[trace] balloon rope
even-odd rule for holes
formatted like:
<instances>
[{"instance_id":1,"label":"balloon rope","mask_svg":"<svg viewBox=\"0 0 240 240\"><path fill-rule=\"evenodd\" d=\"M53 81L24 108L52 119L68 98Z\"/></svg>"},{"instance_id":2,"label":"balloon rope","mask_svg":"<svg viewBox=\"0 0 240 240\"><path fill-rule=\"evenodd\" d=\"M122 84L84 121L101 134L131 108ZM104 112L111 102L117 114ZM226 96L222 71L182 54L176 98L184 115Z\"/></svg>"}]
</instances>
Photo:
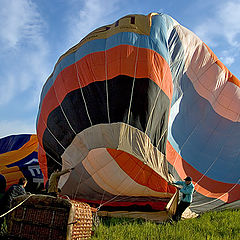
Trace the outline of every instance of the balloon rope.
<instances>
[{"instance_id":1,"label":"balloon rope","mask_svg":"<svg viewBox=\"0 0 240 240\"><path fill-rule=\"evenodd\" d=\"M223 195L218 198L216 199L218 199L222 198L225 194L233 190L238 184L240 180L240 178L239 178L236 184L227 192L223 194ZM239 151L236 158L238 158L240 155L240 151ZM206 198L210 193L210 192L206 195L205 194ZM195 185L199 182L200 181L198 181ZM198 206L198 205L197 204L197 206Z\"/></svg>"},{"instance_id":2,"label":"balloon rope","mask_svg":"<svg viewBox=\"0 0 240 240\"><path fill-rule=\"evenodd\" d=\"M219 197L209 202L201 203L203 204L193 205L195 204L191 205L191 207L195 207L204 206L204 205L212 203L217 201L218 200L219 200L234 189L239 183L240 181L240 177L236 183L235 183L233 187L231 187L229 191L226 192Z\"/></svg>"},{"instance_id":3,"label":"balloon rope","mask_svg":"<svg viewBox=\"0 0 240 240\"><path fill-rule=\"evenodd\" d=\"M66 120L70 128L76 136L76 133L72 126L71 126L70 122L67 117L64 110L63 109L63 108L59 100L56 89L55 90L55 86L53 83L52 87L53 85L54 92L58 103L64 116L64 117ZM60 73L61 78L63 79L62 70ZM61 61L60 63L60 68L61 66Z\"/></svg>"},{"instance_id":4,"label":"balloon rope","mask_svg":"<svg viewBox=\"0 0 240 240\"><path fill-rule=\"evenodd\" d=\"M17 205L16 206L12 208L8 211L1 215L0 214L0 218L1 218L8 214L17 208L30 198L32 196L36 194L30 194L29 196Z\"/></svg>"},{"instance_id":5,"label":"balloon rope","mask_svg":"<svg viewBox=\"0 0 240 240\"><path fill-rule=\"evenodd\" d=\"M202 121L201 119L198 123L190 133L188 137L186 138L185 142L184 142L179 150L179 151L176 152L180 155L180 153L183 149L183 148L185 145L189 140L192 135L200 125L205 119L207 115L207 113L211 110L209 110L202 119ZM174 168L177 159L177 155L174 161L173 166Z\"/></svg>"},{"instance_id":6,"label":"balloon rope","mask_svg":"<svg viewBox=\"0 0 240 240\"><path fill-rule=\"evenodd\" d=\"M128 125L130 120L130 116L132 101L133 95L135 83L136 76L137 70L137 65L139 53L139 42L138 40L137 47L137 52L135 61L134 70L134 76L132 86L130 99L129 106L127 121L127 123Z\"/></svg>"},{"instance_id":7,"label":"balloon rope","mask_svg":"<svg viewBox=\"0 0 240 240\"><path fill-rule=\"evenodd\" d=\"M104 197L104 196L106 192L104 189L102 194L101 201L101 202L98 208L99 211L101 207L110 202L111 202L122 194L122 192L126 191L126 189L127 189L134 183L134 179L130 184L116 195L107 201L103 203L102 204ZM138 172L136 174L133 179L137 177L143 169L141 168L139 168ZM109 162L101 168L107 167L106 166L111 163L111 161ZM126 179L126 178L119 184L120 187L122 182L123 183ZM124 197L124 199L127 198L126 199L131 197L133 196L129 196L129 197ZM92 179L93 177L96 173L95 172L92 176ZM94 158L94 154L92 154L93 159ZM83 183L84 183L84 181L80 182ZM78 191L79 187L78 188L76 191ZM76 197L76 193L75 191L75 195ZM79 183L81 180L80 178ZM77 184L80 185L80 184L81 183Z\"/></svg>"},{"instance_id":8,"label":"balloon rope","mask_svg":"<svg viewBox=\"0 0 240 240\"><path fill-rule=\"evenodd\" d=\"M107 45L107 39L105 39L105 49L104 53L105 59L105 79L106 77L105 83L106 95L107 111L108 120L109 124L111 122L110 119L109 106L109 102L108 87L108 72L107 57L107 51L106 53Z\"/></svg>"},{"instance_id":9,"label":"balloon rope","mask_svg":"<svg viewBox=\"0 0 240 240\"><path fill-rule=\"evenodd\" d=\"M206 69L200 74L202 75L197 76L197 75L193 69L192 68L190 64L189 67L195 75L195 77L197 80L198 82L199 80L204 73L211 68L211 66L217 62L218 60L218 59L216 60ZM182 146L178 153L179 155L180 153L180 152L183 148L183 147L185 144L189 139L193 132L192 132L188 138L187 138L185 142ZM200 124L204 119L205 121L205 119L207 115L207 113L206 113L202 120L202 121L200 121L198 125L195 127L193 131L195 131L195 130ZM215 100L216 101L217 99L214 94L211 93L213 97ZM177 156L176 156L173 166L174 168L176 160ZM220 95L220 94L223 90L223 87L221 91L218 96ZM210 113L210 108L209 111ZM239 114L240 116L240 113ZM239 120L239 117L238 118Z\"/></svg>"},{"instance_id":10,"label":"balloon rope","mask_svg":"<svg viewBox=\"0 0 240 240\"><path fill-rule=\"evenodd\" d=\"M205 119L206 119L207 115L210 111L209 109L209 111L205 113L203 117L191 132L177 153L180 155L180 153L183 149L183 148L185 145L189 140L192 135ZM217 160L218 160L220 153L219 153L215 159L210 165L209 167L196 183L195 185L199 183L205 176L209 171ZM174 161L173 166L174 168L177 158L177 156L176 156ZM216 129L217 128L215 128L210 135L211 137ZM224 146L225 145L223 145L220 152L221 152ZM209 138L210 140L210 137ZM226 141L225 142L226 144Z\"/></svg>"},{"instance_id":11,"label":"balloon rope","mask_svg":"<svg viewBox=\"0 0 240 240\"><path fill-rule=\"evenodd\" d=\"M100 209L100 206L104 205L103 204L102 205L104 197L104 196L106 192L105 190L104 190L102 195L100 204L98 208Z\"/></svg>"},{"instance_id":12,"label":"balloon rope","mask_svg":"<svg viewBox=\"0 0 240 240\"><path fill-rule=\"evenodd\" d=\"M210 165L209 167L204 173L201 177L194 185L195 186L203 179L215 163L219 158L220 155L225 145L222 145L221 149L217 155L215 159Z\"/></svg>"},{"instance_id":13,"label":"balloon rope","mask_svg":"<svg viewBox=\"0 0 240 240\"><path fill-rule=\"evenodd\" d=\"M74 65L76 69L78 82L80 90L84 103L84 104L88 118L90 122L91 126L93 125L91 119L88 109L86 101L84 96L82 87L81 82L79 76L79 72L78 67L76 63L76 53L74 54L75 62L74 60Z\"/></svg>"},{"instance_id":14,"label":"balloon rope","mask_svg":"<svg viewBox=\"0 0 240 240\"><path fill-rule=\"evenodd\" d=\"M156 147L158 149L160 143L163 137L166 133L168 129L169 128L166 128L159 139L157 144ZM166 155L162 153L165 157Z\"/></svg>"},{"instance_id":15,"label":"balloon rope","mask_svg":"<svg viewBox=\"0 0 240 240\"><path fill-rule=\"evenodd\" d=\"M187 137L185 141L177 153L180 155L180 153L183 149L183 148L185 145L189 140L192 135L195 131L201 124L206 118L208 113L210 112L210 107L209 109L203 116L203 117L194 128L190 133L188 137ZM196 75L194 76L199 80L198 76L196 74L193 70L192 68L192 72ZM177 159L177 155L174 161L173 166L174 168ZM192 106L194 103L195 102L192 102ZM191 68L191 66L188 67Z\"/></svg>"},{"instance_id":16,"label":"balloon rope","mask_svg":"<svg viewBox=\"0 0 240 240\"><path fill-rule=\"evenodd\" d=\"M40 118L41 117L44 124L46 128L47 130L48 128L48 130L59 145L63 148L64 151L64 153L66 149L58 140L48 127L47 125L41 116L40 114ZM55 158L53 158L49 155L53 160ZM42 149L47 153L43 148ZM68 154L69 158L70 158L70 157ZM66 162L68 162L67 160Z\"/></svg>"},{"instance_id":17,"label":"balloon rope","mask_svg":"<svg viewBox=\"0 0 240 240\"><path fill-rule=\"evenodd\" d=\"M46 128L56 141L63 149L65 152L66 149L65 148L58 140L48 127L43 118L41 114L40 115L40 116Z\"/></svg>"},{"instance_id":18,"label":"balloon rope","mask_svg":"<svg viewBox=\"0 0 240 240\"><path fill-rule=\"evenodd\" d=\"M100 210L101 207L107 203L111 202L115 199L122 194L122 192L129 188L132 183L133 185L134 179L128 186L121 191L120 190L119 194L116 195L109 200L105 202L98 207ZM137 173L136 172L135 178L136 178L142 169L140 167ZM119 184L120 187L121 185L124 181L125 181L127 177L123 179Z\"/></svg>"},{"instance_id":19,"label":"balloon rope","mask_svg":"<svg viewBox=\"0 0 240 240\"><path fill-rule=\"evenodd\" d=\"M106 204L111 202L122 194L123 191L125 191L133 184L134 180L129 184L128 184L126 188L125 188L116 195L107 201L99 205L98 209L97 207L98 211L99 211L102 206L106 205ZM138 174L139 174L142 169L140 168L138 172L135 177L136 178ZM125 181L127 177L125 179L120 182L119 186L121 186L121 184ZM105 191L104 192L105 194Z\"/></svg>"},{"instance_id":20,"label":"balloon rope","mask_svg":"<svg viewBox=\"0 0 240 240\"><path fill-rule=\"evenodd\" d=\"M146 134L150 124L150 121L152 117L154 110L156 107L157 100L160 94L160 93L162 90L163 81L167 72L167 69L169 68L166 67L165 71L161 80L161 84L160 84L158 92L153 105L148 119L146 128L145 133Z\"/></svg>"},{"instance_id":21,"label":"balloon rope","mask_svg":"<svg viewBox=\"0 0 240 240\"><path fill-rule=\"evenodd\" d=\"M39 146L46 154L47 155L58 164L61 166L63 165L56 160L48 153L46 151L39 143Z\"/></svg>"},{"instance_id":22,"label":"balloon rope","mask_svg":"<svg viewBox=\"0 0 240 240\"><path fill-rule=\"evenodd\" d=\"M73 200L74 199L75 201L77 193L79 189L79 187L81 183L83 175L83 170L79 179L77 187L75 192Z\"/></svg>"},{"instance_id":23,"label":"balloon rope","mask_svg":"<svg viewBox=\"0 0 240 240\"><path fill-rule=\"evenodd\" d=\"M218 160L221 153L227 142L227 138L225 138L225 140L222 146L215 159L210 165L208 168L201 177L195 184L195 186L203 179L213 166L217 160ZM220 120L218 123L211 133L208 139L210 139L210 136L212 136L216 130L220 123ZM232 133L233 129L233 127L229 127L232 128L228 131ZM199 78L199 77L196 76L196 78L200 79ZM217 98L215 98L215 101L217 101ZM207 115L205 115L204 119L205 119ZM223 90L222 88L221 93ZM220 92L219 95L217 96L220 96Z\"/></svg>"},{"instance_id":24,"label":"balloon rope","mask_svg":"<svg viewBox=\"0 0 240 240\"><path fill-rule=\"evenodd\" d=\"M66 149L58 140L48 127L44 120L43 121L43 117L42 120L44 124L53 137L59 145L63 148L63 149L65 153ZM72 157L67 154L69 158L70 160L71 158ZM66 163L70 161L66 160L65 163L66 161ZM43 148L42 149L46 152ZM68 164L71 165L71 164L72 163ZM52 156L51 158L53 159ZM40 116L41 118L41 115Z\"/></svg>"},{"instance_id":25,"label":"balloon rope","mask_svg":"<svg viewBox=\"0 0 240 240\"><path fill-rule=\"evenodd\" d=\"M196 183L195 186L202 180L213 166L215 163L219 158L220 154L222 151L227 141L227 139L226 138L225 144L222 145L220 152L215 159L210 165L209 167ZM208 112L207 111L201 121L199 121L199 122L188 137L182 146L178 153L179 154L182 150L187 141L188 141L197 128L198 127L199 127L202 122L206 119L207 115L208 114L210 110ZM218 198L213 200L213 201L205 203L200 205L195 205L198 206L204 205L209 203L214 202L226 195L229 192L237 186L237 184L235 184L230 190L222 195ZM217 127L215 127L215 128L212 132L210 136L212 136ZM174 167L176 162L177 156L176 157L173 166ZM195 77L199 79L195 73ZM239 113L238 120L240 115ZM215 102L217 99L216 97ZM192 72L196 73L194 71ZM210 140L210 137L209 138Z\"/></svg>"},{"instance_id":26,"label":"balloon rope","mask_svg":"<svg viewBox=\"0 0 240 240\"><path fill-rule=\"evenodd\" d=\"M132 179L131 177L132 181L132 182L125 187L127 188L125 188L116 195L107 201L99 205L100 206L96 209L100 210L100 208L106 204L111 202L118 197L125 191L134 183L135 183L135 180L133 179L136 179L140 173L141 172L143 171L143 168L139 168L138 172L136 174ZM127 178L128 177L124 178L123 182L122 180L121 183L118 185L121 186L121 185ZM131 197L133 196L129 196L129 197L124 197L124 199L127 198L126 199ZM147 189L146 185L145 188L146 189Z\"/></svg>"}]
</instances>

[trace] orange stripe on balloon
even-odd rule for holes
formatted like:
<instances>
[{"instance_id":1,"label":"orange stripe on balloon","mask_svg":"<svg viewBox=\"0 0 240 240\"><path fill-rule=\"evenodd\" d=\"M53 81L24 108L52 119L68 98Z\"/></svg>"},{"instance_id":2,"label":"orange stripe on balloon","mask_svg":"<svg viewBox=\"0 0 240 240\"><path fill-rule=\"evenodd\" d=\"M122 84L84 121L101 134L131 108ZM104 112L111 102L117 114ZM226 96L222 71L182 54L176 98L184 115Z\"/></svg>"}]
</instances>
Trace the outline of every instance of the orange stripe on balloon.
<instances>
[{"instance_id":1,"label":"orange stripe on balloon","mask_svg":"<svg viewBox=\"0 0 240 240\"><path fill-rule=\"evenodd\" d=\"M33 152L37 152L38 150L38 140L36 135L35 134L30 137L30 138L22 147L16 150L11 151L0 154L0 167L7 165L9 165L19 161L23 159L29 155Z\"/></svg>"},{"instance_id":2,"label":"orange stripe on balloon","mask_svg":"<svg viewBox=\"0 0 240 240\"><path fill-rule=\"evenodd\" d=\"M218 58L208 46L204 43L204 45L208 50L212 58L219 67L226 73L228 77L228 81L233 83L239 87L240 87L240 81L236 76L232 74L229 70Z\"/></svg>"},{"instance_id":3,"label":"orange stripe on balloon","mask_svg":"<svg viewBox=\"0 0 240 240\"><path fill-rule=\"evenodd\" d=\"M229 203L240 199L240 186L238 183L235 187L235 184L226 183L214 180L206 176L205 175L197 185L196 184L195 190L201 194L207 197L212 198L218 198L223 201ZM167 161L172 165L173 165L179 175L181 179L183 179L187 176L191 176L193 180L193 183L195 183L204 175L198 171L183 159L176 151L168 141L167 142L167 146L166 150L167 154L166 153ZM228 193L226 193L230 190L232 190Z\"/></svg>"},{"instance_id":4,"label":"orange stripe on balloon","mask_svg":"<svg viewBox=\"0 0 240 240\"><path fill-rule=\"evenodd\" d=\"M158 192L171 193L175 193L175 187L172 186L167 183L163 178L147 165L132 155L123 151L119 150L111 149L107 148L107 150L111 156L118 164L123 171L136 182L141 185L145 186L153 190Z\"/></svg>"},{"instance_id":5,"label":"orange stripe on balloon","mask_svg":"<svg viewBox=\"0 0 240 240\"><path fill-rule=\"evenodd\" d=\"M40 147L38 153L38 159L39 165L43 174L44 179L44 183L45 185L48 179L48 172L47 163L46 154L42 147Z\"/></svg>"},{"instance_id":6,"label":"orange stripe on balloon","mask_svg":"<svg viewBox=\"0 0 240 240\"><path fill-rule=\"evenodd\" d=\"M40 144L42 144L42 137L45 130L48 116L63 100L68 93L81 87L85 87L91 83L98 81L105 81L107 76L108 80L120 75L125 75L138 78L149 78L157 84L168 97L171 101L173 89L172 78L171 72L168 64L163 57L154 51L149 49L136 47L128 45L121 45L110 49L105 52L100 52L92 53L79 60L76 64L73 64L62 70L58 75L52 87L50 88L42 102L42 106L37 128ZM107 62L107 75L105 71L105 65ZM77 78L77 71L79 76Z\"/></svg>"},{"instance_id":7,"label":"orange stripe on balloon","mask_svg":"<svg viewBox=\"0 0 240 240\"><path fill-rule=\"evenodd\" d=\"M20 178L24 177L23 173L22 172L19 168L18 166L13 166L15 167L6 168L2 170L1 169L1 174L3 174L5 178L6 182L6 189L4 190L9 190L7 189L13 185L13 184L17 184Z\"/></svg>"}]
</instances>

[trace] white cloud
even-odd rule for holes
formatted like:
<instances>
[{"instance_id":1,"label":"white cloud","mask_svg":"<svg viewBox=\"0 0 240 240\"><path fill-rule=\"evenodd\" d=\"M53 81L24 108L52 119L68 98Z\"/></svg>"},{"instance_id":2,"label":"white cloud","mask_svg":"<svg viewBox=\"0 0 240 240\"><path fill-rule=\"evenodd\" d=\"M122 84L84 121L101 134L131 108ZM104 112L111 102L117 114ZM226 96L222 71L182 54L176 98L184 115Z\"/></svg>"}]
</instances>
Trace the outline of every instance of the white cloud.
<instances>
[{"instance_id":1,"label":"white cloud","mask_svg":"<svg viewBox=\"0 0 240 240\"><path fill-rule=\"evenodd\" d=\"M210 17L201 24L196 27L194 31L201 39L211 46L217 46L216 38L221 37L225 39L231 46L239 46L240 42L237 38L238 34L240 34L240 13L239 15L240 9L240 0L235 0L233 1L226 1L218 4L215 10L217 12Z\"/></svg>"},{"instance_id":2,"label":"white cloud","mask_svg":"<svg viewBox=\"0 0 240 240\"><path fill-rule=\"evenodd\" d=\"M39 14L36 9L35 5L31 1L25 0L17 0L19 1L11 0L0 0L1 5L0 14L1 18L0 25L0 33L1 39L4 43L5 47L9 48L16 47L19 42L25 39L27 40L31 39L36 40L40 34L43 23Z\"/></svg>"},{"instance_id":3,"label":"white cloud","mask_svg":"<svg viewBox=\"0 0 240 240\"><path fill-rule=\"evenodd\" d=\"M16 85L14 81L14 77L11 75L9 75L7 80L6 80L4 85L0 86L0 104L6 104L9 100L10 102L10 100L14 94L14 93L16 90Z\"/></svg>"},{"instance_id":4,"label":"white cloud","mask_svg":"<svg viewBox=\"0 0 240 240\"><path fill-rule=\"evenodd\" d=\"M71 44L75 44L77 43L85 36L90 32L97 28L103 26L101 25L111 24L111 22L107 22L112 18L114 12L118 10L118 4L119 0L105 0L104 2L100 0L85 0L87 1L83 1L83 6L79 6L79 4L74 5L74 11L71 18L69 19L70 39ZM115 18L114 21L116 20Z\"/></svg>"},{"instance_id":5,"label":"white cloud","mask_svg":"<svg viewBox=\"0 0 240 240\"><path fill-rule=\"evenodd\" d=\"M219 11L219 19L221 24L220 28L220 32L223 32L224 35L227 39L230 44L234 46L238 46L239 44L239 40L236 38L239 33L240 35L240 23L239 25L240 19L240 1L238 0L236 1L226 1Z\"/></svg>"},{"instance_id":6,"label":"white cloud","mask_svg":"<svg viewBox=\"0 0 240 240\"><path fill-rule=\"evenodd\" d=\"M231 53L231 51L225 51L227 50L223 51L222 50L221 57L219 59L228 67L229 67L235 62L235 58L234 53Z\"/></svg>"},{"instance_id":7,"label":"white cloud","mask_svg":"<svg viewBox=\"0 0 240 240\"><path fill-rule=\"evenodd\" d=\"M15 121L0 121L0 138L2 138L10 135L19 134L27 134L27 133L31 134L35 134L36 132L35 127L35 123L30 124L23 121L17 120Z\"/></svg>"},{"instance_id":8,"label":"white cloud","mask_svg":"<svg viewBox=\"0 0 240 240\"><path fill-rule=\"evenodd\" d=\"M235 62L235 58L233 57L227 56L229 57L222 57L219 59L227 65L225 66L230 66Z\"/></svg>"},{"instance_id":9,"label":"white cloud","mask_svg":"<svg viewBox=\"0 0 240 240\"><path fill-rule=\"evenodd\" d=\"M207 19L204 23L197 26L194 31L200 39L206 43L210 46L214 47L218 45L218 44L215 40L213 36L217 35L218 34L218 30L215 29L218 29L218 24L211 19Z\"/></svg>"},{"instance_id":10,"label":"white cloud","mask_svg":"<svg viewBox=\"0 0 240 240\"><path fill-rule=\"evenodd\" d=\"M0 41L1 45L0 54L1 67L0 84L5 88L0 90L2 92L8 90L8 94L7 98L0 97L0 105L7 104L11 99L24 92L29 91L28 94L37 99L36 94L33 95L32 89L36 89L40 92L41 87L50 71L46 62L48 51L48 46L47 42L44 38L44 32L46 32L46 25L38 11L36 5L30 0L0 0Z\"/></svg>"},{"instance_id":11,"label":"white cloud","mask_svg":"<svg viewBox=\"0 0 240 240\"><path fill-rule=\"evenodd\" d=\"M237 58L239 58L240 51L238 50L240 46L240 38L239 40L240 33L240 13L239 15L240 9L240 0L233 0L231 1L221 1L217 4L215 10L214 8L215 13L213 14L196 27L194 31L209 47L217 49L222 49L215 53L219 58L227 67L231 67L235 63Z\"/></svg>"}]
</instances>

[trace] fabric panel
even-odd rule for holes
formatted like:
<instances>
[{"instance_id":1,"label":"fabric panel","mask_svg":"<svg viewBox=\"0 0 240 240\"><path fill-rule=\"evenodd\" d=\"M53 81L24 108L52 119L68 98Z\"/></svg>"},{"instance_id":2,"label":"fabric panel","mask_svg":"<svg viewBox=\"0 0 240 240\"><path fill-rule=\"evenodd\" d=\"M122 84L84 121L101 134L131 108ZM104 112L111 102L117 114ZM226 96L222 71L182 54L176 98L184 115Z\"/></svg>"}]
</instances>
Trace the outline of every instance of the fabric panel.
<instances>
[{"instance_id":1,"label":"fabric panel","mask_svg":"<svg viewBox=\"0 0 240 240\"><path fill-rule=\"evenodd\" d=\"M161 182L158 183L158 187L155 187L155 191L151 189L149 185L143 185L143 181L136 181L136 178L132 178L127 174L129 173L122 170L119 165L120 161L118 157L117 163L113 156L109 154L109 150L103 149L98 149L90 151L88 155L83 161L83 165L85 168L93 178L96 183L103 189L108 192L112 193L114 195L137 196L167 197L173 196L166 191L166 189L161 188ZM132 171L136 173L135 177L139 174L144 175L147 170L143 169L139 171L137 163L136 162L132 164ZM129 157L125 155L126 156L121 156L128 162L123 165L130 164Z\"/></svg>"},{"instance_id":2,"label":"fabric panel","mask_svg":"<svg viewBox=\"0 0 240 240\"><path fill-rule=\"evenodd\" d=\"M109 81L108 85L109 113L111 122L124 122L146 133L150 139L152 144L158 148L163 154L165 150L167 132L167 126L170 103L169 99L159 87L149 79L136 79L135 81L133 94L131 98L133 79L126 76L119 76ZM47 153L58 161L62 161L58 158L65 150L73 140L76 134L90 127L92 122L95 125L109 122L107 115L107 107L105 86L105 82L95 82L87 86L83 89L85 97L83 100L80 89L69 93L62 103L60 107L56 108L48 117L47 127L42 138L43 143L43 147ZM91 122L85 108L84 99L87 103L87 107ZM132 101L130 106L131 99Z\"/></svg>"},{"instance_id":3,"label":"fabric panel","mask_svg":"<svg viewBox=\"0 0 240 240\"><path fill-rule=\"evenodd\" d=\"M207 99L217 113L222 116L233 121L240 121L239 117L240 109L234 106L239 106L240 102L240 93L236 94L234 97L230 96L232 100L227 106L222 96L222 91L228 84L232 85L233 83L239 90L239 81L235 80L228 81L229 79L233 79L231 72L218 60L216 63L216 58L206 45L197 37L189 30L179 25L176 29L184 49L185 49L185 66L186 72L189 78L192 82L195 89L199 95ZM235 81L237 84L236 86Z\"/></svg>"},{"instance_id":4,"label":"fabric panel","mask_svg":"<svg viewBox=\"0 0 240 240\"><path fill-rule=\"evenodd\" d=\"M104 31L107 30L111 33L107 39L91 39L90 42L88 38L86 43L82 45L82 42L81 42L72 48L65 54L61 57L55 67L53 72L45 84L42 91L41 96L40 103L39 112L40 113L43 100L47 93L54 83L56 78L62 70L62 69L66 68L79 60L89 54L97 52L106 51L111 48L121 45L131 45L137 47L143 48L150 49L154 51L160 55L168 62L169 58L168 55L167 42L166 38L167 38L170 30L175 26L179 24L177 22L167 15L163 14L150 14L148 17L144 16L139 16L139 18L142 18L141 23L143 23L143 29L150 25L152 26L151 29L150 36L142 35L145 31L148 35L149 30L146 31L142 30L140 35L136 31L136 27L132 28L135 24L139 25L138 22L132 23L129 20L129 16L126 16L126 21L124 28L125 28L127 22L127 32L123 32L117 33L111 30L111 28L102 27ZM102 35L97 28L98 34ZM114 27L119 27L119 23L118 25L114 25ZM92 36L96 37L96 33ZM115 34L111 36L112 32ZM39 113L38 115L37 119L39 119ZM92 35L91 32L88 36ZM86 41L83 39L84 43ZM120 21L118 20L116 23Z\"/></svg>"},{"instance_id":5,"label":"fabric panel","mask_svg":"<svg viewBox=\"0 0 240 240\"><path fill-rule=\"evenodd\" d=\"M12 185L17 183L21 177L26 177L29 183L28 184L30 190L32 186L33 188L33 183L43 183L43 177L38 161L38 141L36 135L21 134L23 135L14 135L1 139L0 143L0 149L5 149L3 153L0 156L0 173L3 177L1 179L1 183L6 187L5 191ZM1 145L3 143L3 148ZM9 147L9 149L6 148Z\"/></svg>"},{"instance_id":6,"label":"fabric panel","mask_svg":"<svg viewBox=\"0 0 240 240\"><path fill-rule=\"evenodd\" d=\"M206 176L201 173L194 168L181 157L175 150L168 141L167 148L167 159L171 165L173 165L179 175L181 179L183 179L187 176L191 176L194 184L198 183L195 187L195 191L196 191L207 197L212 198L218 198L223 201L226 202L230 202L228 203L238 200L240 197L240 185L231 184L217 181ZM201 179L200 183L197 181Z\"/></svg>"},{"instance_id":7,"label":"fabric panel","mask_svg":"<svg viewBox=\"0 0 240 240\"><path fill-rule=\"evenodd\" d=\"M123 123L114 123L110 124L100 124L84 130L75 137L71 144L66 150L62 156L64 167L67 168L75 166L85 158L90 150L95 149L108 147L108 148L121 150L127 152L146 164L154 170L159 175L166 180L168 180L167 164L165 159L159 150L152 145L149 137L142 132L137 129ZM135 139L138 141L128 141L131 139ZM124 133L126 134L119 134Z\"/></svg>"},{"instance_id":8,"label":"fabric panel","mask_svg":"<svg viewBox=\"0 0 240 240\"><path fill-rule=\"evenodd\" d=\"M91 150L90 155L91 160L89 163L89 156L84 160L76 165L74 170L71 173L65 184L63 186L62 190L62 194L66 194L73 199L99 205L104 203L104 206L110 206L114 207L123 206L129 207L134 205L141 206L146 206L148 205L152 208L149 208L150 211L163 209L166 205L169 200L169 197L160 198L158 197L148 196L148 191L142 191L147 196L135 196L131 192L130 195L124 195L125 191L129 190L128 185L123 185L118 191L118 195L113 194L106 189L106 186L112 186L114 181L117 181L115 177L117 175L123 176L125 178L130 178L120 170L121 172L115 171L117 166L115 162L115 169L106 170L109 166L108 162L114 161L105 149L96 149L92 152ZM98 159L95 155L99 155L99 151L107 153L108 158L105 155ZM106 183L99 178L100 174L106 181ZM128 182L133 186L138 186L133 182ZM60 182L61 182L65 176L61 176ZM102 175L103 170L107 175ZM115 189L114 185L111 189ZM157 193L155 194L161 195L161 193ZM110 173L111 177L108 177ZM105 167L105 170L102 169ZM104 182L102 185L101 182ZM61 187L61 183L59 186Z\"/></svg>"},{"instance_id":9,"label":"fabric panel","mask_svg":"<svg viewBox=\"0 0 240 240\"><path fill-rule=\"evenodd\" d=\"M11 151L17 150L22 147L25 143L27 143L32 135L26 134L23 135L25 136L21 135L22 136L17 135L13 135L5 137L0 139L0 154L2 154Z\"/></svg>"},{"instance_id":10,"label":"fabric panel","mask_svg":"<svg viewBox=\"0 0 240 240\"><path fill-rule=\"evenodd\" d=\"M41 106L41 112L40 121L47 122L47 117L54 108L61 104L66 95L72 91L85 87L91 83L106 80L106 78L111 79L121 75L137 78L148 78L155 82L166 95L167 95L170 100L172 96L172 85L170 69L166 61L158 54L154 51L142 48L138 48L127 45L121 45L105 52L99 52L86 56L77 62L62 70L62 72L57 76L53 86L49 90L44 99ZM105 70L105 65L107 62L107 70ZM71 78L71 82L67 80ZM39 133L39 126L38 131Z\"/></svg>"},{"instance_id":11,"label":"fabric panel","mask_svg":"<svg viewBox=\"0 0 240 240\"><path fill-rule=\"evenodd\" d=\"M160 192L169 192L173 193L176 191L175 187L170 186L164 179L151 168L147 165L137 159L137 158L130 154L119 150L111 149L107 149L108 152L117 163L122 170L130 177L136 182L153 190Z\"/></svg>"},{"instance_id":12,"label":"fabric panel","mask_svg":"<svg viewBox=\"0 0 240 240\"><path fill-rule=\"evenodd\" d=\"M240 126L238 122L233 122L221 116L215 112L209 102L197 93L187 75L184 75L181 87L183 95L171 108L170 113L168 135L168 140L177 152L180 153L181 157L199 171L203 173L205 172L208 177L218 181L229 183L235 183L238 179L238 170L240 167L240 147L239 143L240 133ZM211 165L211 170L207 172L207 170ZM230 172L233 174L226 174L226 172Z\"/></svg>"}]
</instances>

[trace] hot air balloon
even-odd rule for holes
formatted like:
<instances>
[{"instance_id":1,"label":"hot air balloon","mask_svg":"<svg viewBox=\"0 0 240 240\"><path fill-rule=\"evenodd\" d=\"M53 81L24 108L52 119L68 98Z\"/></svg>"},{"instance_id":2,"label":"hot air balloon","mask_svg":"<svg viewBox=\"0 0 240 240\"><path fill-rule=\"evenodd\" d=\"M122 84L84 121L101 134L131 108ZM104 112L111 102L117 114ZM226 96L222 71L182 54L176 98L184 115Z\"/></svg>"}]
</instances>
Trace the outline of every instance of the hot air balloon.
<instances>
[{"instance_id":1,"label":"hot air balloon","mask_svg":"<svg viewBox=\"0 0 240 240\"><path fill-rule=\"evenodd\" d=\"M119 210L127 212L138 211L141 217L164 210L176 192L176 188L167 184L172 179L180 180L190 174L195 185L194 201L191 208L197 213L223 206L239 206L240 193L239 188L239 145L240 126L239 122L240 108L240 82L217 58L209 48L193 33L168 15L159 13L152 13L148 15L128 15L109 25L98 28L89 34L76 45L59 58L53 72L46 82L42 90L37 121L37 132L39 143L39 162L46 182L54 167L60 165L63 169L74 167L74 171L67 175L61 177L59 185L62 189L62 193L79 200L98 205L100 209L110 211Z\"/></svg>"},{"instance_id":2,"label":"hot air balloon","mask_svg":"<svg viewBox=\"0 0 240 240\"><path fill-rule=\"evenodd\" d=\"M38 161L38 140L36 134L20 134L18 135L13 135L5 137L0 139L0 171L1 193L5 192L12 184L17 184L20 178L23 177L27 178L28 182L26 190L33 192L39 190L43 185L43 175L39 166Z\"/></svg>"}]
</instances>

